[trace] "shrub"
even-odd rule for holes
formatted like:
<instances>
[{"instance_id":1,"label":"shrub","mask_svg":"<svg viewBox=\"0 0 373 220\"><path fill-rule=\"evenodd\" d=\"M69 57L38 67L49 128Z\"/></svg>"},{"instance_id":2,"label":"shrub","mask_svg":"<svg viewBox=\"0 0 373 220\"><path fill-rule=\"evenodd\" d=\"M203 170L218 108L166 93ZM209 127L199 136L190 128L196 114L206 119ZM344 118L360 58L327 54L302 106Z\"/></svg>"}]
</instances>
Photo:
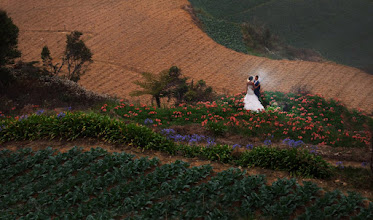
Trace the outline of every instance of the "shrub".
<instances>
[{"instance_id":1,"label":"shrub","mask_svg":"<svg viewBox=\"0 0 373 220\"><path fill-rule=\"evenodd\" d=\"M228 130L227 126L224 125L224 122L220 121L221 122L215 122L217 123L210 121L209 121L206 126L206 129L211 132L213 133L213 135L217 136L221 136L225 134Z\"/></svg>"},{"instance_id":2,"label":"shrub","mask_svg":"<svg viewBox=\"0 0 373 220\"><path fill-rule=\"evenodd\" d=\"M276 170L284 170L289 172L294 175L309 176L320 178L325 178L331 176L331 171L328 163L318 156L311 154L307 151L303 150L291 149L281 149L262 147L257 147L250 151L245 151L237 162L240 165L246 167L256 166Z\"/></svg>"}]
</instances>

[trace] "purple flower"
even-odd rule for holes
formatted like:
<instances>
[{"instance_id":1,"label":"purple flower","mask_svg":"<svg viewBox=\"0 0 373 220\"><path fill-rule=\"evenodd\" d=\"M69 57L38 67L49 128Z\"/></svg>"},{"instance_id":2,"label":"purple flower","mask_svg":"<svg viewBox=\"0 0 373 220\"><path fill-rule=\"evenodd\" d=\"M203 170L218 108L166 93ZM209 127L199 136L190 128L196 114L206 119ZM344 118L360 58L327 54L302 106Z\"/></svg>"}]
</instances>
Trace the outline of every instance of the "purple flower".
<instances>
[{"instance_id":1,"label":"purple flower","mask_svg":"<svg viewBox=\"0 0 373 220\"><path fill-rule=\"evenodd\" d=\"M163 135L167 135L174 134L177 133L172 129L163 129L159 132Z\"/></svg>"},{"instance_id":2,"label":"purple flower","mask_svg":"<svg viewBox=\"0 0 373 220\"><path fill-rule=\"evenodd\" d=\"M149 124L153 124L153 120L148 118L146 119L145 119L144 123L145 125Z\"/></svg>"},{"instance_id":3,"label":"purple flower","mask_svg":"<svg viewBox=\"0 0 373 220\"><path fill-rule=\"evenodd\" d=\"M287 144L289 140L290 142L290 140L291 139L287 138L282 141L284 143L282 144Z\"/></svg>"},{"instance_id":4,"label":"purple flower","mask_svg":"<svg viewBox=\"0 0 373 220\"><path fill-rule=\"evenodd\" d=\"M271 140L267 139L264 141L264 144L268 146L272 144Z\"/></svg>"},{"instance_id":5,"label":"purple flower","mask_svg":"<svg viewBox=\"0 0 373 220\"><path fill-rule=\"evenodd\" d=\"M232 147L232 149L234 149L238 147L239 148L241 148L241 145L237 144L234 144Z\"/></svg>"},{"instance_id":6,"label":"purple flower","mask_svg":"<svg viewBox=\"0 0 373 220\"><path fill-rule=\"evenodd\" d=\"M21 121L28 118L28 115L22 115L21 117L20 115L19 121Z\"/></svg>"},{"instance_id":7,"label":"purple flower","mask_svg":"<svg viewBox=\"0 0 373 220\"><path fill-rule=\"evenodd\" d=\"M58 117L59 119L64 117L67 115L63 112L61 112L57 115L57 119Z\"/></svg>"},{"instance_id":8,"label":"purple flower","mask_svg":"<svg viewBox=\"0 0 373 220\"><path fill-rule=\"evenodd\" d=\"M254 146L251 144L247 144L246 147L246 149L248 149L252 150Z\"/></svg>"},{"instance_id":9,"label":"purple flower","mask_svg":"<svg viewBox=\"0 0 373 220\"><path fill-rule=\"evenodd\" d=\"M344 167L343 162L341 161L337 161L339 162L336 162L337 167L341 169L345 168Z\"/></svg>"},{"instance_id":10,"label":"purple flower","mask_svg":"<svg viewBox=\"0 0 373 220\"><path fill-rule=\"evenodd\" d=\"M36 115L40 115L44 113L44 111L45 110L41 109L36 111Z\"/></svg>"},{"instance_id":11,"label":"purple flower","mask_svg":"<svg viewBox=\"0 0 373 220\"><path fill-rule=\"evenodd\" d=\"M361 167L365 167L369 164L368 163L364 161L364 163L363 161L361 165L363 166Z\"/></svg>"}]
</instances>

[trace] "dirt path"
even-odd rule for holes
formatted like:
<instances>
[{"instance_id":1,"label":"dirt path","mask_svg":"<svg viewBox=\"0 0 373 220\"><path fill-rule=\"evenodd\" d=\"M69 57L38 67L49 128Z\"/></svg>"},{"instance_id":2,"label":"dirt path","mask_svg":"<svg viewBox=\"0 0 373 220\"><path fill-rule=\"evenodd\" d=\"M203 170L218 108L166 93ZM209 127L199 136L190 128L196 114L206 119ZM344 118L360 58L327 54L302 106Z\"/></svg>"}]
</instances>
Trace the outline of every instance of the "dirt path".
<instances>
[{"instance_id":1,"label":"dirt path","mask_svg":"<svg viewBox=\"0 0 373 220\"><path fill-rule=\"evenodd\" d=\"M192 166L198 166L210 164L215 172L220 172L235 166L214 162L197 158L187 158L180 156L171 156L168 154L157 151L147 150L146 151L128 146L122 145L117 145L109 144L91 139L81 139L83 140L71 141L54 141L56 140L48 141L22 141L5 143L0 146L0 149L8 149L14 151L20 148L28 147L33 149L34 151L44 149L48 147L59 150L61 152L66 152L75 146L82 147L84 151L88 151L92 148L100 147L110 152L120 152L124 151L127 153L135 155L135 158L147 157L152 158L156 157L160 159L161 164L172 163L177 160L181 160L188 163ZM346 183L337 176L327 180L311 179L305 179L297 177L297 181L300 183L304 181L311 181L317 184L326 190L333 190L338 189L347 194L348 191L354 191L359 192L363 196L372 200L373 198L373 189L369 190L365 189L358 189ZM268 183L272 183L279 178L291 178L287 172L270 170L259 168L250 168L245 170L250 175L256 175L263 174L267 177ZM244 169L239 167L237 168Z\"/></svg>"},{"instance_id":2,"label":"dirt path","mask_svg":"<svg viewBox=\"0 0 373 220\"><path fill-rule=\"evenodd\" d=\"M319 63L299 61L276 61L235 52L216 43L195 25L190 15L184 8L190 3L186 0L148 0L144 1L134 0L67 0L63 1L55 0L46 1L28 0L0 0L0 7L6 10L20 29L19 48L22 52L24 61L39 60L42 47L48 45L54 58L58 58L62 53L65 42L65 36L69 31L76 30L82 31L88 46L92 49L94 62L89 72L81 79L80 83L87 88L94 91L127 98L130 91L137 88L132 82L139 77L138 73L146 71L157 72L177 64L187 76L197 79L203 79L216 90L220 92L236 93L244 90L245 80L248 75L260 74L263 89L287 92L293 85L310 85L314 93L319 93L326 97L340 98L348 107L360 108L370 113L373 109L373 75L369 75L358 69L331 63Z\"/></svg>"}]
</instances>

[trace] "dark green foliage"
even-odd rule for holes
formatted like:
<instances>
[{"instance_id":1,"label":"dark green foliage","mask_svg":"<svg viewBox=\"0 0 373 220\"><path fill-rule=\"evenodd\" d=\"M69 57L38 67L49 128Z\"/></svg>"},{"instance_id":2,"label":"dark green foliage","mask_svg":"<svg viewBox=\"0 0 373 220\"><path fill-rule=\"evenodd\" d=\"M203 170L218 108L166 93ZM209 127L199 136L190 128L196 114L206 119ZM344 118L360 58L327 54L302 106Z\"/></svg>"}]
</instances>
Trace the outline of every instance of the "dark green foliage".
<instances>
[{"instance_id":1,"label":"dark green foliage","mask_svg":"<svg viewBox=\"0 0 373 220\"><path fill-rule=\"evenodd\" d=\"M57 216L64 219L119 219L129 215L134 219L194 219L198 218L227 219L264 217L274 219L287 219L291 218L308 219L312 217L316 219L338 219L352 216L356 219L371 219L373 215L373 204L369 202L369 207L363 207L363 199L359 194L351 193L347 196L338 191L326 192L324 196L319 193L322 189L312 182L305 182L301 185L297 183L295 179L279 179L269 185L263 175L249 176L244 172L238 169L229 169L214 175L211 165L192 167L187 163L180 161L160 166L158 158L150 159L146 158L134 159L134 156L124 152L111 154L100 148L92 149L84 153L80 148L75 147L67 152L61 153L50 148L34 152L30 149L22 149L16 152L6 150L0 151L0 174L1 178L0 199L0 219L15 219L24 217L35 219L47 219Z\"/></svg>"},{"instance_id":2,"label":"dark green foliage","mask_svg":"<svg viewBox=\"0 0 373 220\"><path fill-rule=\"evenodd\" d=\"M155 99L157 106L160 107L161 105L161 98L168 96L167 91L169 75L169 72L165 71L161 71L158 75L151 73L145 72L141 73L141 75L143 79L143 81L138 80L133 83L137 85L143 90L137 90L130 93L131 96L151 95L153 99Z\"/></svg>"},{"instance_id":3,"label":"dark green foliage","mask_svg":"<svg viewBox=\"0 0 373 220\"><path fill-rule=\"evenodd\" d=\"M155 98L158 109L161 105L161 98L167 97L169 102L171 98L174 99L176 105L185 102L190 103L194 103L200 101L204 101L211 100L214 96L213 92L212 87L207 87L205 82L203 80L199 80L195 86L193 80L190 84L186 82L188 78L183 76L180 69L176 66L172 66L169 70L164 70L157 74L149 73L145 72L141 74L143 81L138 80L133 83L137 85L143 90L137 90L130 93L131 96L151 95L154 100Z\"/></svg>"},{"instance_id":4,"label":"dark green foliage","mask_svg":"<svg viewBox=\"0 0 373 220\"><path fill-rule=\"evenodd\" d=\"M13 59L20 57L21 53L17 50L18 38L19 29L18 28L13 22L11 18L9 17L8 16L6 12L2 10L0 10L0 68L1 68L7 64L13 63Z\"/></svg>"},{"instance_id":5,"label":"dark green foliage","mask_svg":"<svg viewBox=\"0 0 373 220\"><path fill-rule=\"evenodd\" d=\"M47 66L51 64L50 63L52 60L52 58L48 47L46 46L44 46L41 53L41 58L43 62L43 65Z\"/></svg>"},{"instance_id":6,"label":"dark green foliage","mask_svg":"<svg viewBox=\"0 0 373 220\"><path fill-rule=\"evenodd\" d=\"M206 129L211 132L214 136L223 136L228 130L228 128L225 124L224 126L224 122L220 121L222 122L215 123L210 121L206 125Z\"/></svg>"},{"instance_id":7,"label":"dark green foliage","mask_svg":"<svg viewBox=\"0 0 373 220\"><path fill-rule=\"evenodd\" d=\"M66 43L66 47L64 55L64 59L67 63L68 75L68 79L77 82L87 69L87 64L93 62L92 59L92 54L90 50L80 38L83 34L81 32L75 31L65 37L67 37Z\"/></svg>"},{"instance_id":8,"label":"dark green foliage","mask_svg":"<svg viewBox=\"0 0 373 220\"><path fill-rule=\"evenodd\" d=\"M179 152L189 157L197 157L229 163L235 160L237 165L244 166L257 166L266 168L286 170L296 175L309 176L323 178L330 174L327 164L322 159L307 152L294 150L290 151L280 151L275 149L250 151L235 157L231 154L232 150L229 146L212 146L208 147L196 146L177 145L170 140L146 127L132 124L126 124L122 122L110 119L109 117L91 113L91 114L63 112L55 116L33 115L26 118L22 118L17 121L8 119L2 121L0 133L0 143L15 140L30 140L63 138L69 140L74 140L78 138L95 138L110 143L117 143L128 144L138 148L157 150L173 154ZM267 161L270 157L274 160L270 164L262 161Z\"/></svg>"},{"instance_id":9,"label":"dark green foliage","mask_svg":"<svg viewBox=\"0 0 373 220\"><path fill-rule=\"evenodd\" d=\"M199 80L195 85L193 79L190 84L185 84L186 89L184 99L179 101L184 102L191 104L192 103L193 103L209 101L213 100L215 97L214 91L213 91L212 87L206 85L206 82L203 80Z\"/></svg>"},{"instance_id":10,"label":"dark green foliage","mask_svg":"<svg viewBox=\"0 0 373 220\"><path fill-rule=\"evenodd\" d=\"M0 90L6 87L15 80L14 76L11 72L6 66L8 64L12 64L14 61L14 59L20 57L21 53L17 48L18 42L18 36L19 30L17 26L13 23L12 19L8 16L6 12L0 9Z\"/></svg>"},{"instance_id":11,"label":"dark green foliage","mask_svg":"<svg viewBox=\"0 0 373 220\"><path fill-rule=\"evenodd\" d=\"M243 23L242 25L243 39L245 43L246 43L248 48L250 48L262 51L266 48L272 50L274 46L274 43L278 41L274 35L270 32L270 30L263 25L260 25L248 23Z\"/></svg>"},{"instance_id":12,"label":"dark green foliage","mask_svg":"<svg viewBox=\"0 0 373 220\"><path fill-rule=\"evenodd\" d=\"M317 178L325 178L330 176L331 172L330 167L327 162L323 160L321 156L317 156L312 154L305 150L289 149L280 149L264 147L257 147L251 151L247 151L243 153L241 157L237 163L244 167L250 166L254 166L266 168L276 170L284 170L290 172L291 174L305 176L311 175Z\"/></svg>"},{"instance_id":13,"label":"dark green foliage","mask_svg":"<svg viewBox=\"0 0 373 220\"><path fill-rule=\"evenodd\" d=\"M291 0L242 0L238 1L224 0L189 0L197 13L198 17L203 24L203 28L207 34L217 42L236 51L253 53L253 51L247 51L239 25L245 22L252 24L259 22L266 25L272 34L278 36L290 48L284 47L285 52L279 55L290 58L313 59L320 59L318 53L327 59L340 63L360 68L368 72L373 73L372 59L373 55L373 27L373 19L370 20L373 9L373 3L369 0L317 0L313 1L301 0L297 1ZM308 48L303 51L296 48ZM276 56L272 58L282 58Z\"/></svg>"}]
</instances>

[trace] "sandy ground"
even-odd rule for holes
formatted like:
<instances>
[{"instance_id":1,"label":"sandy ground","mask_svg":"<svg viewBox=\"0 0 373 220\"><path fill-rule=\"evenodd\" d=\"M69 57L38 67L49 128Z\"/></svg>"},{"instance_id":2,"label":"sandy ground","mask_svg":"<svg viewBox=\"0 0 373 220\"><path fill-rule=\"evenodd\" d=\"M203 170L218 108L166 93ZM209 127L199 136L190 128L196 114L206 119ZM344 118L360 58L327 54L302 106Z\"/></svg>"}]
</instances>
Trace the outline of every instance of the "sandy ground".
<instances>
[{"instance_id":1,"label":"sandy ground","mask_svg":"<svg viewBox=\"0 0 373 220\"><path fill-rule=\"evenodd\" d=\"M186 0L125 0L0 0L0 8L6 10L20 30L19 45L23 61L40 60L40 54L43 46L48 45L56 62L63 52L65 41L65 35L71 31L78 30L84 33L84 39L94 55L94 61L86 75L82 77L80 83L88 89L101 93L104 93L127 99L129 93L137 88L132 82L139 78L139 72L158 72L173 65L179 66L187 76L196 79L203 79L218 92L235 93L243 91L245 86L245 80L249 75L260 74L263 89L267 90L288 92L293 85L307 85L313 88L312 92L339 99L349 107L360 108L370 113L373 109L373 76L358 69L332 63L320 63L300 61L276 61L235 52L216 43L197 27L190 15L184 8L190 3ZM149 101L146 97L140 101Z\"/></svg>"}]
</instances>

